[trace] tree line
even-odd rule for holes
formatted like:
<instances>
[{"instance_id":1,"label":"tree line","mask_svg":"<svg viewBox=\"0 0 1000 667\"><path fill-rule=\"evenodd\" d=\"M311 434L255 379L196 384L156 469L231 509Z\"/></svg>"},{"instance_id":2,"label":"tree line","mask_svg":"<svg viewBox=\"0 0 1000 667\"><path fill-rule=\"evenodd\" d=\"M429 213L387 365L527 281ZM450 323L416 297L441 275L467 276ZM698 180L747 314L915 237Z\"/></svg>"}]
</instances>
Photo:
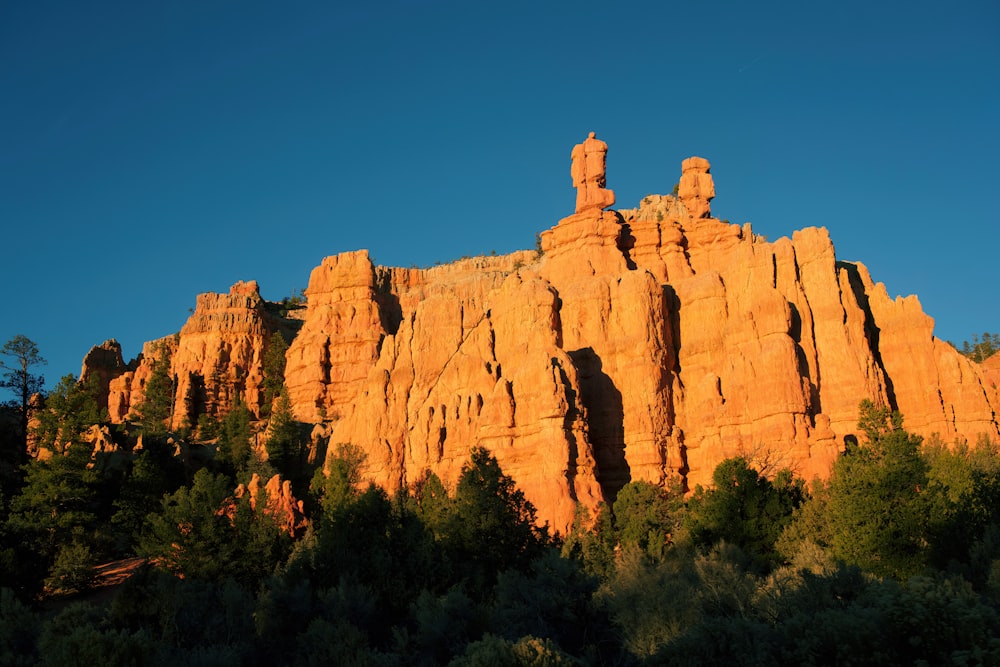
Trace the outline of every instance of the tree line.
<instances>
[{"instance_id":1,"label":"tree line","mask_svg":"<svg viewBox=\"0 0 1000 667\"><path fill-rule=\"evenodd\" d=\"M1000 664L1000 446L986 437L973 444L925 440L905 430L902 416L882 405L860 402L858 428L825 481L804 481L789 470L772 470L750 456L730 458L715 469L711 486L685 490L677 480L658 485L633 480L593 513L581 509L571 530L558 535L538 525L536 511L488 451L472 448L456 485L449 489L431 472L394 495L364 481L367 462L361 450L347 445L332 453L325 473L303 464L301 455L264 461L251 443L251 414L238 403L219 421L206 457L184 456L178 434L147 430L137 451L131 433L110 431L124 446L100 452L84 436L93 423L105 423L93 388L65 377L36 416L35 439L54 455L20 466L14 484L5 476L0 511L0 664L426 665ZM277 470L294 481L310 525L294 536L234 488L253 474ZM107 600L86 598L97 562L138 555L147 563ZM301 452L301 432L289 433L290 452ZM277 388L268 434L281 413Z\"/></svg>"}]
</instances>

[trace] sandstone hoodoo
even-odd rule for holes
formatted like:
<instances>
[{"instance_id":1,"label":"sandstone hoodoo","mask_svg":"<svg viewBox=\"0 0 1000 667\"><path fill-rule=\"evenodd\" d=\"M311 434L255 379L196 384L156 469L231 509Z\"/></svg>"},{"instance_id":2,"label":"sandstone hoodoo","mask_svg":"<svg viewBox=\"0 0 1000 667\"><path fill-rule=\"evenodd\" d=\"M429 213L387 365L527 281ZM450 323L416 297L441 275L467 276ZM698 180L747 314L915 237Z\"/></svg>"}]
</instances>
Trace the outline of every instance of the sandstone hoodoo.
<instances>
[{"instance_id":1,"label":"sandstone hoodoo","mask_svg":"<svg viewBox=\"0 0 1000 667\"><path fill-rule=\"evenodd\" d=\"M259 413L262 353L270 332L280 328L289 335L285 381L296 417L329 433L329 453L349 442L367 453L365 475L390 490L414 484L428 468L453 485L472 447L487 447L554 529L566 529L579 503L592 508L632 479L664 483L677 476L689 487L710 481L715 464L736 454L765 455L805 477L823 476L856 426L858 403L866 398L903 412L908 430L946 440L1000 437L1000 403L995 368L985 370L933 336L933 323L914 296L892 299L861 264L837 260L827 229L810 227L770 243L754 233L749 223L738 226L711 217L715 186L708 161L696 156L683 161L677 195L648 195L634 209L606 210L616 202L606 183L606 145L592 133L571 152L571 178L578 192L574 212L540 235L541 251L467 259L428 269L377 267L364 250L328 257L311 273L302 321L286 318L261 299L255 283L238 283L228 295L200 295L195 312L178 335L165 339L175 383L175 414L181 414L192 383L205 401L197 410L221 410L238 395ZM154 349L149 343L141 359L126 368L110 345L89 355L92 370L109 388L109 412L119 422L137 405L153 365Z\"/></svg>"}]
</instances>

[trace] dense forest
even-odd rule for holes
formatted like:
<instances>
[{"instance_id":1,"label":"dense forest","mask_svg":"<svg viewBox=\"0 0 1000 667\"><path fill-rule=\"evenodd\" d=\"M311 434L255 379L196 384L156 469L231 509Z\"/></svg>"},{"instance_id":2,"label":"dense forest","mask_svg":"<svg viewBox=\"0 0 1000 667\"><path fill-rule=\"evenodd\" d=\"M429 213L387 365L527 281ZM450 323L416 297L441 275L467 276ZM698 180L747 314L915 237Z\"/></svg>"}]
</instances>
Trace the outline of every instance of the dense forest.
<instances>
[{"instance_id":1,"label":"dense forest","mask_svg":"<svg viewBox=\"0 0 1000 667\"><path fill-rule=\"evenodd\" d=\"M861 399L857 429L825 481L803 480L776 460L767 445L718 465L710 489L632 481L594 515L582 511L567 535L537 525L534 509L488 451L473 447L454 489L429 473L395 496L365 482L365 456L353 446L333 451L325 470L306 456L307 431L292 419L281 381L281 354L274 354L265 384L272 408L256 416L237 400L224 414L206 415L180 432L168 432L168 359L158 362L135 421L112 426L100 409L98 383L67 376L40 402L27 396L43 384L33 370L43 360L29 340L19 337L5 345L4 384L18 396L0 414L0 665L647 665L1000 664L1000 442L948 443L907 433L901 414ZM289 480L307 521L292 526L236 490L254 476ZM123 584L102 588L98 565L126 559L141 563ZM109 434L114 446L95 445L97 432Z\"/></svg>"}]
</instances>

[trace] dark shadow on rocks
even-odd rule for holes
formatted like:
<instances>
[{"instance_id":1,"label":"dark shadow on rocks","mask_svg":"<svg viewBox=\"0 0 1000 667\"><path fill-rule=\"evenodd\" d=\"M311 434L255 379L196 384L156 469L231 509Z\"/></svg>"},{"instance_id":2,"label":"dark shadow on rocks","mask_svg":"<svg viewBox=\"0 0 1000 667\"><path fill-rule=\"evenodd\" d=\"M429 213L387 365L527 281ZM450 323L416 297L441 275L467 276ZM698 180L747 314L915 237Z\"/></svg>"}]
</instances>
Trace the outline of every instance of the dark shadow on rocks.
<instances>
[{"instance_id":1,"label":"dark shadow on rocks","mask_svg":"<svg viewBox=\"0 0 1000 667\"><path fill-rule=\"evenodd\" d=\"M576 368L580 384L581 401L586 409L589 435L593 450L597 469L596 476L606 499L613 500L619 490L631 480L630 468L625 455L623 402L621 393L612 380L603 370L602 361L592 348L586 347L568 353Z\"/></svg>"}]
</instances>

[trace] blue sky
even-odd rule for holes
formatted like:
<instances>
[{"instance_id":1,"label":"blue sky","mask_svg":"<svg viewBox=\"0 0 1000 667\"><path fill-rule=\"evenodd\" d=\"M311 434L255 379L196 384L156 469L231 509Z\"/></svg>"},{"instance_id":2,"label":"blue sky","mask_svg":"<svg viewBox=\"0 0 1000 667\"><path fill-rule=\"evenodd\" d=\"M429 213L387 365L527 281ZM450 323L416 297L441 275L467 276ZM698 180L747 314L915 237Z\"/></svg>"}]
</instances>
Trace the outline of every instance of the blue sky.
<instances>
[{"instance_id":1,"label":"blue sky","mask_svg":"<svg viewBox=\"0 0 1000 667\"><path fill-rule=\"evenodd\" d=\"M199 292L224 291L237 280L258 280L265 298L276 300L306 286L311 269L325 256L366 247L379 264L422 266L470 255L534 247L534 235L573 211L569 150L592 130L609 144L608 180L621 208L634 207L645 194L670 192L686 156L709 158L717 188L714 213L775 240L805 226L827 226L842 260L862 260L893 295L917 293L940 338L962 341L976 332L1000 330L996 269L1000 167L1000 9L996 2L896 2L720 3L507 1L503 2L260 3L225 1L154 3L16 1L0 3L0 215L2 226L0 343L21 332L39 344L49 384L75 372L90 346L117 337L129 359L148 341L180 330Z\"/></svg>"}]
</instances>

